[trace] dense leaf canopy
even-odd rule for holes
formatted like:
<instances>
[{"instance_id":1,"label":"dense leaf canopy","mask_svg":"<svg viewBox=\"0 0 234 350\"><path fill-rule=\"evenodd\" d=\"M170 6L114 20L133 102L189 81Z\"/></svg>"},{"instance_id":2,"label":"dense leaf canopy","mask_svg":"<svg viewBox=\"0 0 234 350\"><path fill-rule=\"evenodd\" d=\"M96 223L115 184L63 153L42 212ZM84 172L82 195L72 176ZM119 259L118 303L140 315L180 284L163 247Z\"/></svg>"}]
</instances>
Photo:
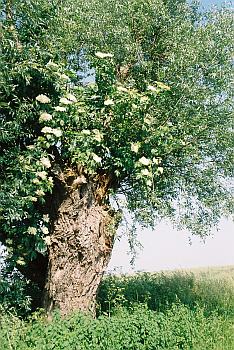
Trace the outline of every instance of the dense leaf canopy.
<instances>
[{"instance_id":1,"label":"dense leaf canopy","mask_svg":"<svg viewBox=\"0 0 234 350\"><path fill-rule=\"evenodd\" d=\"M51 223L48 208L48 204L57 189L54 185L59 174L71 171L78 166L89 181L95 181L99 175L106 174L112 179L108 195L117 200L120 207L124 206L142 224L153 224L157 218L168 217L195 233L205 234L211 224L216 224L221 215L227 215L232 212L231 180L233 169L233 155L231 81L231 36L232 18L230 9L213 10L209 12L200 11L196 4L188 5L184 0L129 0L51 1L46 0L5 1L1 0L0 49L0 180L1 186L0 203L0 239L7 246L13 261L22 264L35 257L36 252L46 253Z\"/></svg>"}]
</instances>

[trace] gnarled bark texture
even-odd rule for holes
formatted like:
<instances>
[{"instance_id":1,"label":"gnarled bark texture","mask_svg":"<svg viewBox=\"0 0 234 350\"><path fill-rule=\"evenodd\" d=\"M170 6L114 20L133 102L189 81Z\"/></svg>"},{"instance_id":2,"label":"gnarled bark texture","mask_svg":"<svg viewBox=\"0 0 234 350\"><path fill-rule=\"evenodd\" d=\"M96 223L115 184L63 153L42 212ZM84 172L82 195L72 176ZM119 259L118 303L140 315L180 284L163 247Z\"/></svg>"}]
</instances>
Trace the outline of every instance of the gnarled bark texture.
<instances>
[{"instance_id":1,"label":"gnarled bark texture","mask_svg":"<svg viewBox=\"0 0 234 350\"><path fill-rule=\"evenodd\" d=\"M101 278L110 258L113 245L113 232L115 224L115 214L107 205L101 204L97 197L97 188L94 188L93 183L83 183L75 189L64 192L63 197L58 207L51 235L50 236L51 243L49 246L49 261L44 296L44 306L49 314L56 308L60 309L62 315L65 315L77 309L81 310L94 312L95 308L95 304L96 294Z\"/></svg>"}]
</instances>

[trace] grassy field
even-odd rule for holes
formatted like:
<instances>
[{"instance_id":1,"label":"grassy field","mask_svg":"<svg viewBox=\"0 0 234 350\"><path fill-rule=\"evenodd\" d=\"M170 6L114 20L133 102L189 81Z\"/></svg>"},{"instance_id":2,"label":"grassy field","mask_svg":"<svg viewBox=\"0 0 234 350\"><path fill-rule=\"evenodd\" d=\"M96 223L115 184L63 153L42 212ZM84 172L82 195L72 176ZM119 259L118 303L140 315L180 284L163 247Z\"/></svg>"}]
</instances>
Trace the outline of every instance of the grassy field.
<instances>
[{"instance_id":1,"label":"grassy field","mask_svg":"<svg viewBox=\"0 0 234 350\"><path fill-rule=\"evenodd\" d=\"M230 265L228 266L208 267L203 267L190 269L184 270L180 270L188 273L192 273L197 277L209 277L213 279L219 279L223 280L223 279L231 281L234 285L234 266Z\"/></svg>"},{"instance_id":2,"label":"grassy field","mask_svg":"<svg viewBox=\"0 0 234 350\"><path fill-rule=\"evenodd\" d=\"M234 350L234 266L213 268L205 268L182 271L163 272L154 274L144 273L128 276L124 275L120 276L108 275L104 278L99 290L97 302L97 318L93 319L87 315L77 313L63 320L56 313L52 322L48 323L42 312L33 313L30 317L23 319L2 308L0 316L0 350L26 350L30 349L39 350L58 350L62 349L77 350L174 350L182 349L189 350Z\"/></svg>"}]
</instances>

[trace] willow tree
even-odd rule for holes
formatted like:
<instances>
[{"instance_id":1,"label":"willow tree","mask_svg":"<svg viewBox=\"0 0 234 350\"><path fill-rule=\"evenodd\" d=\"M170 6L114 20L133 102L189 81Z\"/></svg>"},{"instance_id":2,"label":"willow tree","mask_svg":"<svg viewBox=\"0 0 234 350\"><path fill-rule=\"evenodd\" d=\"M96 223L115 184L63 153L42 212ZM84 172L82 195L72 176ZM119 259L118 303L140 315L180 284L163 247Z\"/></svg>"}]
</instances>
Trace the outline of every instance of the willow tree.
<instances>
[{"instance_id":1,"label":"willow tree","mask_svg":"<svg viewBox=\"0 0 234 350\"><path fill-rule=\"evenodd\" d=\"M55 1L35 0L19 1L1 1L0 54L0 163L1 171L0 240L7 249L7 261L40 286L43 303L48 312L58 307L64 315L76 309L93 310L97 288L110 257L117 228L121 222L123 213L127 212L133 223L154 226L158 219L167 217L179 225L188 228L195 234L206 235L212 225L216 225L220 217L232 213L232 202L230 182L232 174L232 132L230 79L231 75L231 35L232 17L228 9L201 12L196 4L187 4L182 0L127 0Z\"/></svg>"}]
</instances>

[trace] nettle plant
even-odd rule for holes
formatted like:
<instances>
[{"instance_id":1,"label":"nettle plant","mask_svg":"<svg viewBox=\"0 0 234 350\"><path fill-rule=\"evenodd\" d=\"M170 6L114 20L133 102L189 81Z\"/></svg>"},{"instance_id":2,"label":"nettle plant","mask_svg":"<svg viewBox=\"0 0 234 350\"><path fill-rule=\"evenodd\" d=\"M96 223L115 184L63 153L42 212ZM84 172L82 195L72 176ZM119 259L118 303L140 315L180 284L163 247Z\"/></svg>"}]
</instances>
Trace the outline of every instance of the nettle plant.
<instances>
[{"instance_id":1,"label":"nettle plant","mask_svg":"<svg viewBox=\"0 0 234 350\"><path fill-rule=\"evenodd\" d=\"M58 307L64 315L76 309L86 310L94 308L96 291L111 255L116 231L126 212L133 223L154 226L156 220L165 217L199 235L206 235L212 225L217 224L220 217L231 213L233 206L230 180L233 173L232 159L233 155L231 101L231 32L232 18L228 9L202 14L196 4L188 5L183 1L172 2L134 0L123 2L121 6L118 1L90 1L88 7L84 2L68 1L64 4L45 1L28 0L26 8L20 1L0 1L2 11L0 69L0 150L1 183L0 206L0 240L6 246L10 263L40 287L44 306L49 313ZM94 76L82 80L79 75L85 71Z\"/></svg>"}]
</instances>

